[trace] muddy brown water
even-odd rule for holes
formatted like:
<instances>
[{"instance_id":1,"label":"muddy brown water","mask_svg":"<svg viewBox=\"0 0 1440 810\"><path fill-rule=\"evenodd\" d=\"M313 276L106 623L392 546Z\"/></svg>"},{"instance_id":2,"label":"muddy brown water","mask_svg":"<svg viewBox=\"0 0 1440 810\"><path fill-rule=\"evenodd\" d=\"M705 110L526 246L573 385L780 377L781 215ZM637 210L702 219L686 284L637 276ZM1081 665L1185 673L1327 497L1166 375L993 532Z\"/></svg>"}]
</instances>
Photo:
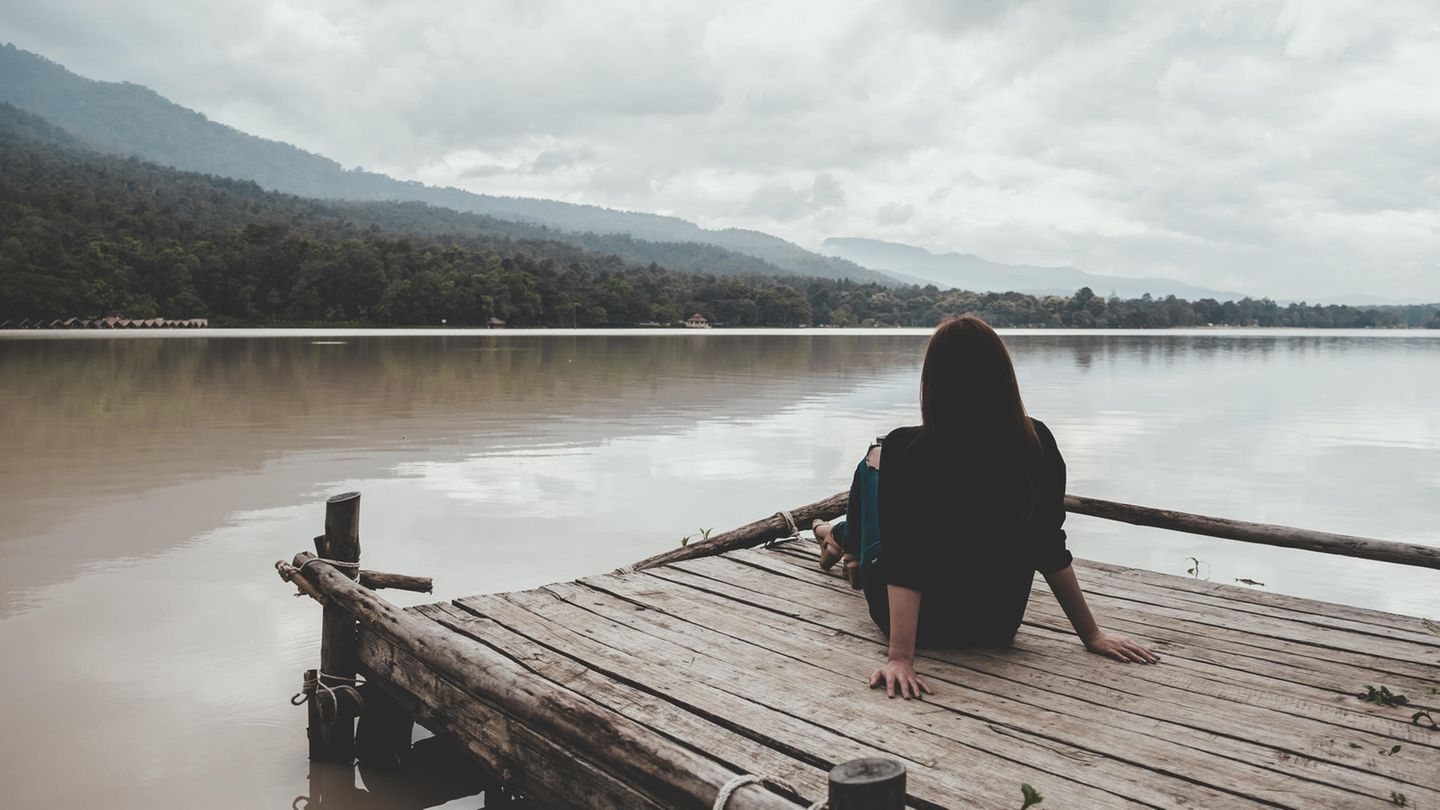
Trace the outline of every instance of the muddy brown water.
<instances>
[{"instance_id":1,"label":"muddy brown water","mask_svg":"<svg viewBox=\"0 0 1440 810\"><path fill-rule=\"evenodd\" d=\"M391 594L401 604L533 586L609 570L713 529L718 531L840 491L869 437L915 420L923 332L740 332L703 333L219 332L154 335L0 333L0 718L0 776L6 807L303 807L328 779L328 806L403 807L435 806L481 785L432 773L409 781L308 767L302 712L287 701L318 654L319 610L291 597L270 568L320 533L325 497L349 489L363 492L363 553L368 567L436 577L434 597ZM1050 425L1069 464L1070 492L1189 511L1440 545L1440 332L1198 332L1008 333L1029 410ZM1198 558L1213 581L1252 579L1275 591L1437 618L1434 573L1070 518L1070 547L1080 556L1181 574ZM478 793L443 806L483 807Z\"/></svg>"}]
</instances>

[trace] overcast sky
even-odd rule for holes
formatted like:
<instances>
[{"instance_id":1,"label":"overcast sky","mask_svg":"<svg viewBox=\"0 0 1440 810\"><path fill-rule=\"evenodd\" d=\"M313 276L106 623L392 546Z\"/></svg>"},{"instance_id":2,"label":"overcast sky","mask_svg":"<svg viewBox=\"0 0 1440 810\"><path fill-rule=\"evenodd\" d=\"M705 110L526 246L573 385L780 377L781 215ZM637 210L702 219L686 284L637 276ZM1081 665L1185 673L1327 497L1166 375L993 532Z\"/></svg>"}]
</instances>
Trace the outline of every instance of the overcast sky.
<instances>
[{"instance_id":1,"label":"overcast sky","mask_svg":"<svg viewBox=\"0 0 1440 810\"><path fill-rule=\"evenodd\" d=\"M674 214L710 227L755 227L815 249L826 236L869 236L1020 263L1069 264L1098 273L1167 276L1211 287L1290 299L1362 292L1405 300L1440 300L1440 11L1431 0L1255 2L947 2L634 2L275 0L8 0L0 6L0 36L96 79L135 81L226 124L394 176L490 193L545 197Z\"/></svg>"}]
</instances>

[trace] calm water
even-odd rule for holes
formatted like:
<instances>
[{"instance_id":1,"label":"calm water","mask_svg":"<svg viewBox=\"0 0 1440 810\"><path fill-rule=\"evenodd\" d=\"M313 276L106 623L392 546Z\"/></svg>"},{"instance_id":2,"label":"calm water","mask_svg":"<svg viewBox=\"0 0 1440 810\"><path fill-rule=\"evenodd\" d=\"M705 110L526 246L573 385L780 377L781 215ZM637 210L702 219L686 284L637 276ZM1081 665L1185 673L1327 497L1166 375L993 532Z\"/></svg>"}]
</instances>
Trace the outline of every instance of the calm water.
<instances>
[{"instance_id":1,"label":"calm water","mask_svg":"<svg viewBox=\"0 0 1440 810\"><path fill-rule=\"evenodd\" d=\"M288 595L270 565L307 547L322 527L324 498L345 490L361 490L366 567L435 576L435 597L389 594L403 604L535 585L602 572L668 548L706 528L720 531L840 491L869 437L915 421L922 333L825 331L757 334L236 333L176 336L0 334L0 718L0 777L9 807L225 806L283 808L312 792L312 779L355 779L348 771L309 773L302 711L286 702L318 655L319 610ZM1050 424L1068 461L1072 493L1232 517L1440 545L1440 333L1207 332L1008 334L1030 411ZM1214 581L1254 578L1271 590L1414 614L1438 614L1434 573L1070 518L1071 546L1077 555L1180 574L1198 557ZM457 795L466 788L431 779L396 785L359 775L364 786L401 797L366 806L414 806L422 795Z\"/></svg>"}]
</instances>

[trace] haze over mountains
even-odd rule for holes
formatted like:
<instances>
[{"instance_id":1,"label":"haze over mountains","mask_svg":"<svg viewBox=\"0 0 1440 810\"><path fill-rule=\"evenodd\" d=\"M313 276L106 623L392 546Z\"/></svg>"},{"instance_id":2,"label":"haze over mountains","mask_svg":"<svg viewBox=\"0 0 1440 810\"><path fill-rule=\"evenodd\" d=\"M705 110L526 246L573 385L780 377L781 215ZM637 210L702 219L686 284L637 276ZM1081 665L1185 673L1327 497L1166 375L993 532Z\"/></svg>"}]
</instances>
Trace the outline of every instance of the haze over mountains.
<instances>
[{"instance_id":1,"label":"haze over mountains","mask_svg":"<svg viewBox=\"0 0 1440 810\"><path fill-rule=\"evenodd\" d=\"M400 180L359 169L347 169L326 157L236 130L174 103L142 85L88 80L41 56L7 45L0 49L0 100L41 116L95 148L192 171L254 181L264 188L313 198L364 201L413 201L481 216L490 220L465 220L446 211L418 208L413 212L415 230L496 234L498 221L523 224L507 228L507 235L554 240L614 255L633 263L656 262L675 269L734 275L803 275L890 284L909 283L981 291L1067 295L1084 286L1105 295L1230 299L1244 297L1237 293L1203 288L1163 278L1131 278L1090 273L1075 268L1007 265L960 253L932 254L922 248L861 238L827 238L823 255L759 231L736 229L710 230L676 217L540 199L494 196Z\"/></svg>"},{"instance_id":2,"label":"haze over mountains","mask_svg":"<svg viewBox=\"0 0 1440 810\"><path fill-rule=\"evenodd\" d=\"M773 267L755 266L750 272L817 276L895 283L889 276L836 258L821 256L767 234L737 229L711 231L679 218L546 200L483 195L452 188L439 188L356 169L347 170L332 160L283 143L263 139L207 119L204 115L180 106L137 84L92 81L76 75L56 63L8 44L0 49L0 100L43 117L99 150L138 157L175 168L255 181L265 188L308 197L370 201L415 201L509 221L531 223L571 233L622 234L644 241L711 245L760 260ZM638 255L624 258L644 262L652 258Z\"/></svg>"},{"instance_id":3,"label":"haze over mountains","mask_svg":"<svg viewBox=\"0 0 1440 810\"><path fill-rule=\"evenodd\" d=\"M934 254L920 247L871 239L848 237L832 237L824 240L824 249L840 257L864 266L913 277L921 283L932 283L943 288L954 287L975 290L1014 290L1034 294L1068 295L1083 287L1089 287L1097 294L1136 298L1148 293L1157 298L1172 295L1189 300L1208 298L1223 300L1243 298L1243 294L1211 290L1163 278L1126 278L1092 274L1070 267L1045 267L995 263L973 255L952 252Z\"/></svg>"}]
</instances>

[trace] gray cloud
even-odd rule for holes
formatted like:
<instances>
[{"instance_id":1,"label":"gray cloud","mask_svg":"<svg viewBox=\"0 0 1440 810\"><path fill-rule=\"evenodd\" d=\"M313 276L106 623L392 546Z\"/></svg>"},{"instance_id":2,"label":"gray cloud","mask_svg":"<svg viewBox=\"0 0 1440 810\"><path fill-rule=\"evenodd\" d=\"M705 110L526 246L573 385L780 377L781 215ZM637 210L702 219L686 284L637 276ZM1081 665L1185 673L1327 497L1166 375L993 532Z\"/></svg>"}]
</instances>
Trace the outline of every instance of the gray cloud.
<instances>
[{"instance_id":1,"label":"gray cloud","mask_svg":"<svg viewBox=\"0 0 1440 810\"><path fill-rule=\"evenodd\" d=\"M1360 291L1401 298L1440 298L1440 109L1431 86L1440 69L1440 31L1428 0L1376 3L1306 0L1199 0L1195 3L941 2L650 4L634 0L597 4L534 1L373 3L360 0L217 0L189 7L151 0L12 0L0 9L0 26L14 41L94 78L137 81L225 123L401 177L495 193L541 196L680 215L710 226L757 227L813 247L828 235L865 235L978 254L997 261L1074 265L1094 272L1161 276L1278 297L1312 297Z\"/></svg>"}]
</instances>

